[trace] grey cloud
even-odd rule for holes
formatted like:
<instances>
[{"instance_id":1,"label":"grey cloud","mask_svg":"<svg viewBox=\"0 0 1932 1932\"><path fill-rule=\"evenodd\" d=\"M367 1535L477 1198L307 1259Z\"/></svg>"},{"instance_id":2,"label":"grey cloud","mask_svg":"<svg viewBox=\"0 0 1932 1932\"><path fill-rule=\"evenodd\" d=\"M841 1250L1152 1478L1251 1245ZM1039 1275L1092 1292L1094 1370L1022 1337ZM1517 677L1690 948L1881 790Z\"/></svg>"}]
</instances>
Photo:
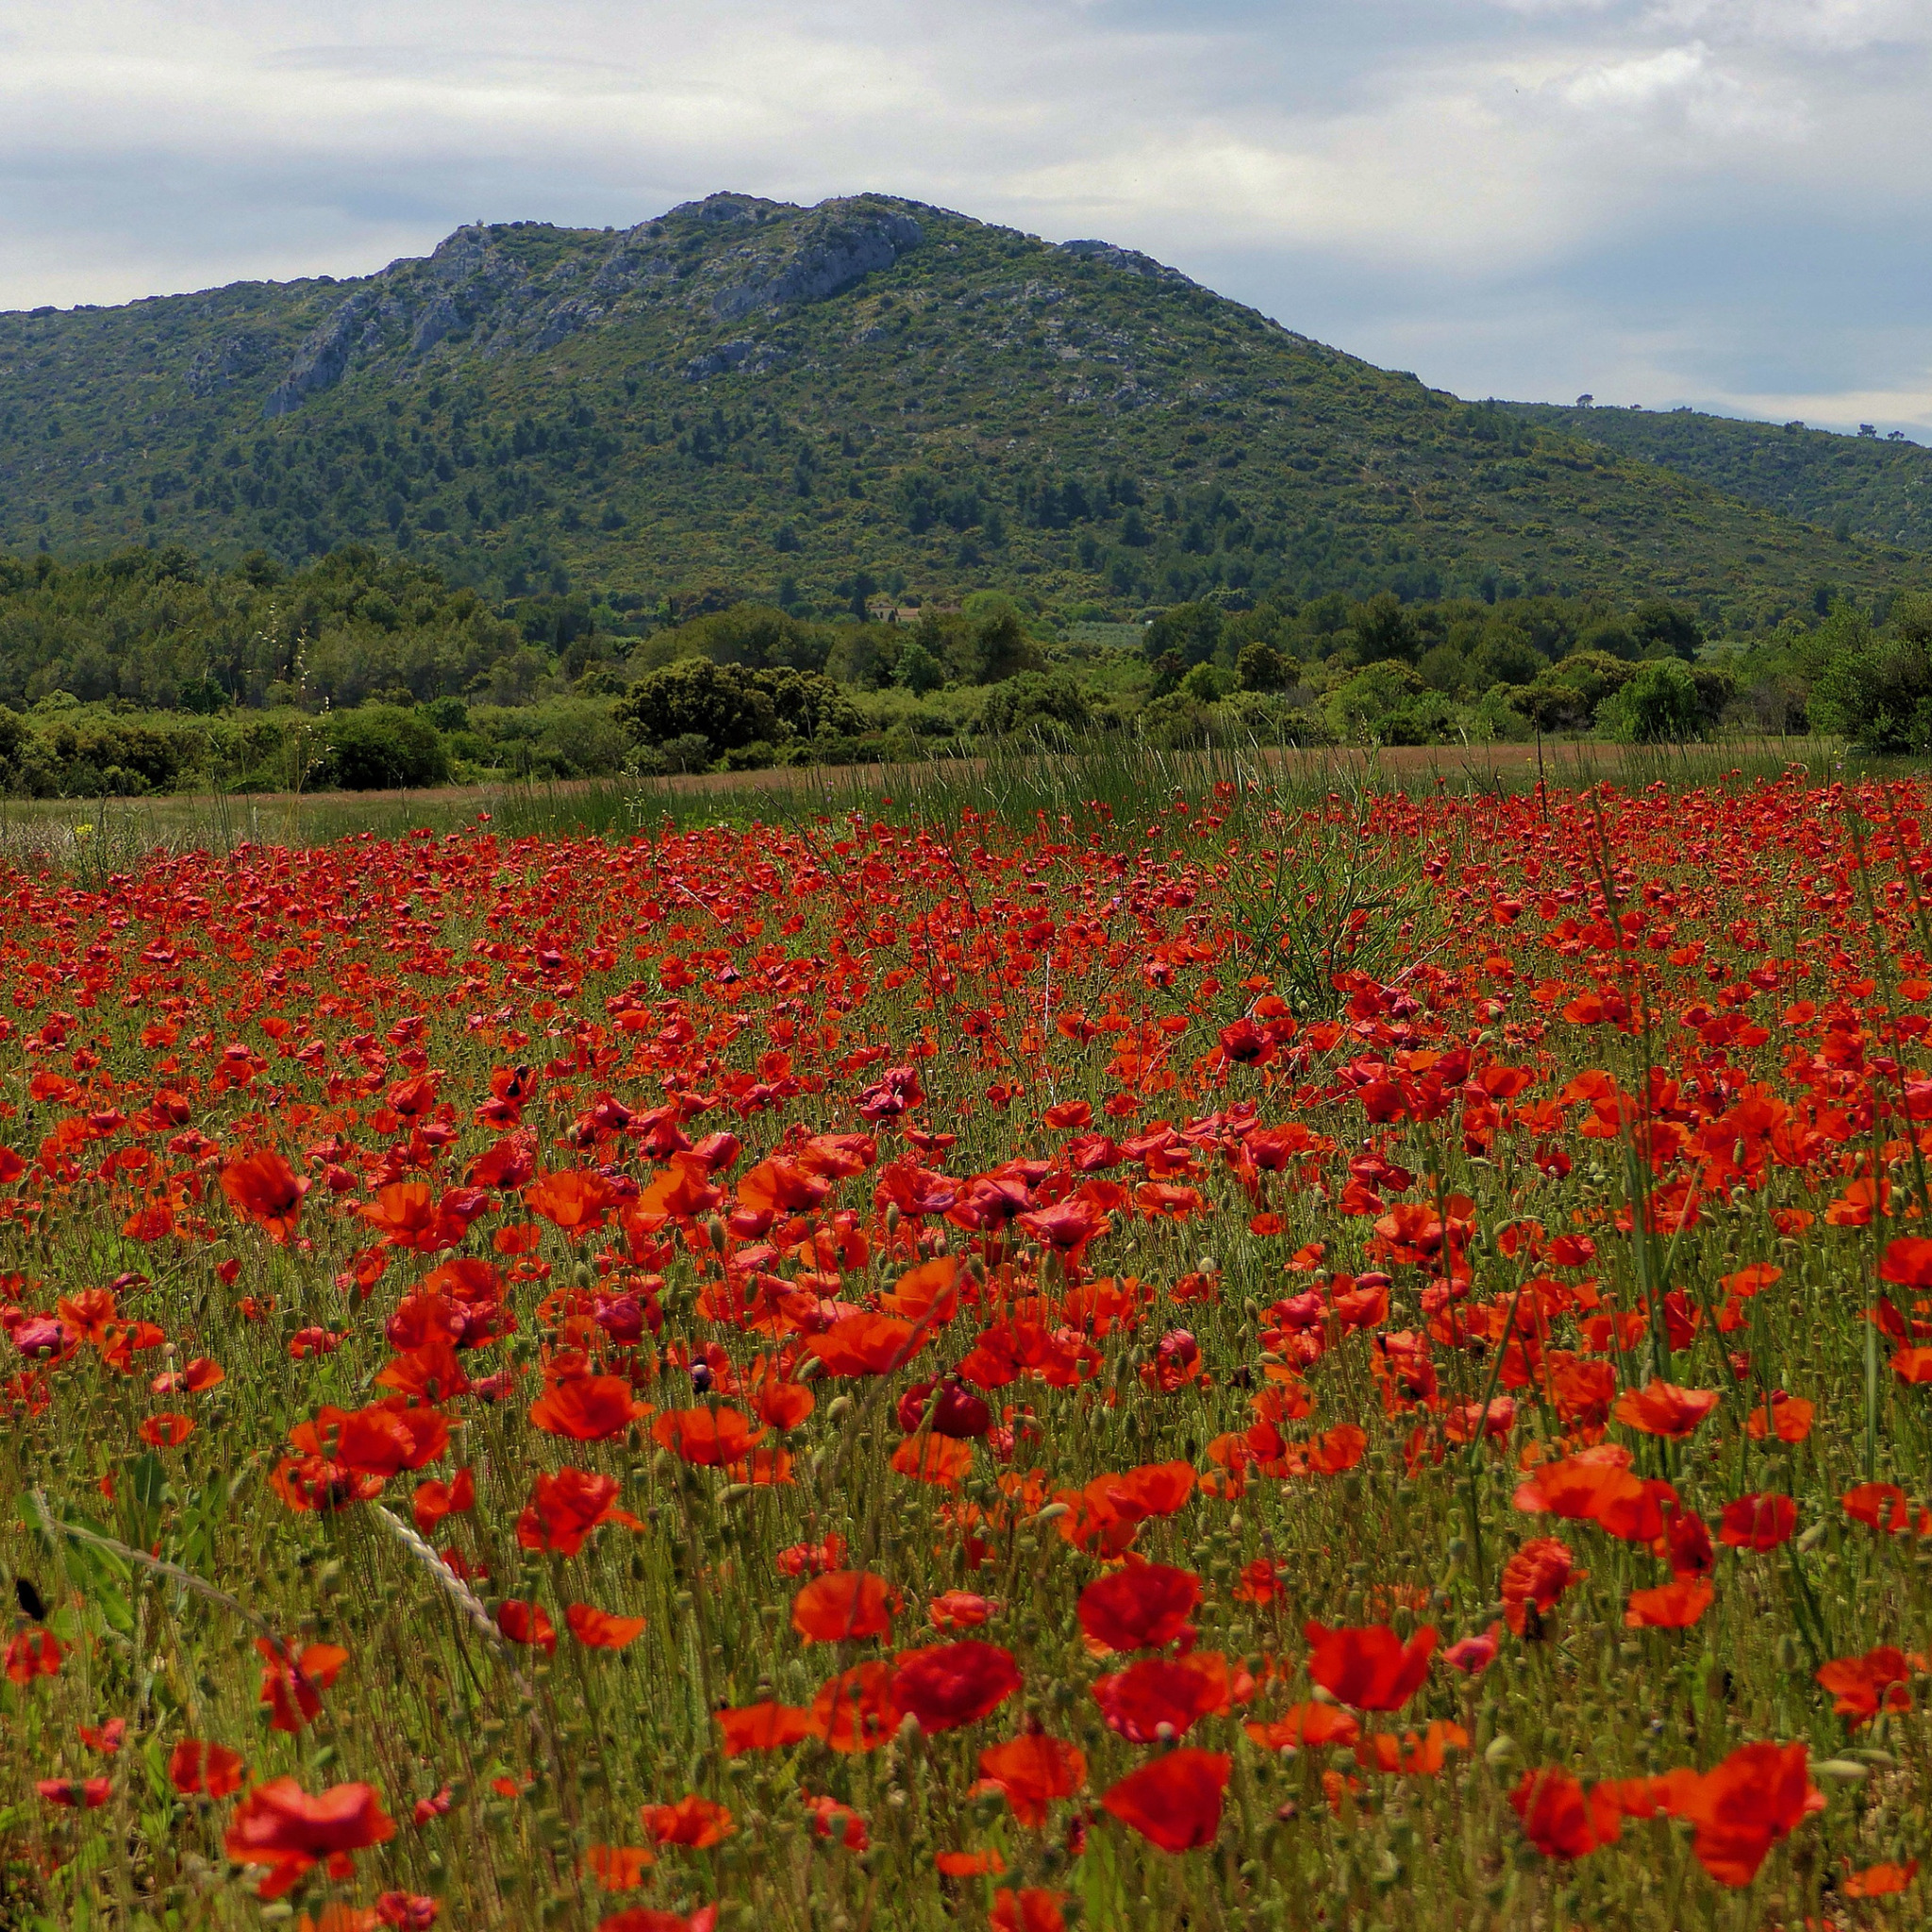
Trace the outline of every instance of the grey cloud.
<instances>
[{"instance_id":1,"label":"grey cloud","mask_svg":"<svg viewBox=\"0 0 1932 1932\"><path fill-rule=\"evenodd\" d=\"M1627 385L1624 401L1786 395L1895 396L1907 421L1932 420L1932 304L1902 261L1924 258L1932 210L1932 139L1923 116L1932 28L1922 0L718 0L703 9L655 0L395 0L381 12L343 0L206 0L189 12L149 0L14 0L0 82L0 303L114 299L244 276L364 272L479 217L617 226L722 186L795 200L878 188L1065 238L1096 234L1149 252L1308 331L1472 393L1565 394ZM1854 321L1816 299L1821 286L1856 293Z\"/></svg>"}]
</instances>

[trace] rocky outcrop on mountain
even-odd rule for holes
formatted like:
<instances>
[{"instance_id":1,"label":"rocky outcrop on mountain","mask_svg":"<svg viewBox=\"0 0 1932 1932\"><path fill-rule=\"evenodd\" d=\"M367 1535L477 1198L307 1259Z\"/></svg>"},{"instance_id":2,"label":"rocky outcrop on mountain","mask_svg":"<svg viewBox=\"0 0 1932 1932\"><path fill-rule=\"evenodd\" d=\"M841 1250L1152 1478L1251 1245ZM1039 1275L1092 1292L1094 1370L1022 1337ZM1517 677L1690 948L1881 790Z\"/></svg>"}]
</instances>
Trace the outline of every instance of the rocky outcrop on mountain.
<instances>
[{"instance_id":1,"label":"rocky outcrop on mountain","mask_svg":"<svg viewBox=\"0 0 1932 1932\"><path fill-rule=\"evenodd\" d=\"M1096 240L1073 240L1057 245L1060 252L1099 262L1148 279L1183 287L1196 287L1191 277L1143 253Z\"/></svg>"},{"instance_id":2,"label":"rocky outcrop on mountain","mask_svg":"<svg viewBox=\"0 0 1932 1932\"><path fill-rule=\"evenodd\" d=\"M624 313L668 300L683 301L706 323L726 323L830 298L891 265L921 242L923 229L908 206L869 196L831 201L808 209L740 195L718 194L616 234L599 253L586 245L557 254L546 240L558 232L530 225L458 229L424 260L396 262L343 301L302 344L262 407L270 418L284 415L343 380L356 367L391 358L421 358L469 341L487 357L539 353ZM783 360L783 349L746 339L721 343L686 360L683 372L693 379L726 372L762 373ZM732 228L745 231L735 247L691 242ZM225 379L217 358L190 378L207 383ZM537 237L554 259L532 258Z\"/></svg>"}]
</instances>

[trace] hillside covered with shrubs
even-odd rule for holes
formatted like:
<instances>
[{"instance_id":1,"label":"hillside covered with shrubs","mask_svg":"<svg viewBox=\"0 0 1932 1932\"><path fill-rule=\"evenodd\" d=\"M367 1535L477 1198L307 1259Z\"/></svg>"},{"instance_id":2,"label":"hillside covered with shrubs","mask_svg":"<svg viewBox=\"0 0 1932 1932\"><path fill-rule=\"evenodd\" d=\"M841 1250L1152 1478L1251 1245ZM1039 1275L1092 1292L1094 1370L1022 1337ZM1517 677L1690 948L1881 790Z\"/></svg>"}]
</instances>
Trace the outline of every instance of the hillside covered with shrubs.
<instances>
[{"instance_id":1,"label":"hillside covered with shrubs","mask_svg":"<svg viewBox=\"0 0 1932 1932\"><path fill-rule=\"evenodd\" d=\"M1113 624L982 591L954 608L900 607L886 621L809 617L749 603L688 619L580 592L490 602L418 562L351 547L292 573L258 555L228 571L207 570L180 550L135 550L94 564L0 558L0 790L27 796L390 788L504 779L643 775L971 754L999 741L1056 746L1124 732L1162 749L1200 743L1448 745L1588 736L1630 741L1827 731L1890 754L1932 746L1932 598L1911 593L1856 602L1822 585L1811 608L1756 639L1710 635L1681 604L1539 597L1403 602L1391 592L1287 602L1218 595Z\"/></svg>"}]
</instances>

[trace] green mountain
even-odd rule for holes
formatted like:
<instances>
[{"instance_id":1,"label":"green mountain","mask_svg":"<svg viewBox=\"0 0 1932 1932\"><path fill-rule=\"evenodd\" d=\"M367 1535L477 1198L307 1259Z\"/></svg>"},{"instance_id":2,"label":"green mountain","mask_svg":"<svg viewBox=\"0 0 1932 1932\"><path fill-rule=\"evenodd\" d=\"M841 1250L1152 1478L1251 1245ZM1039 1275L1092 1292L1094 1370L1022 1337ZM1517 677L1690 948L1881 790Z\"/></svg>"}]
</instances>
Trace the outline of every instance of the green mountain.
<instances>
[{"instance_id":1,"label":"green mountain","mask_svg":"<svg viewBox=\"0 0 1932 1932\"><path fill-rule=\"evenodd\" d=\"M823 611L878 593L943 602L990 584L1099 616L1227 591L1291 597L1391 589L1404 597L1547 591L1674 597L1741 628L1776 619L1827 579L1854 591L1925 579L1926 560L1893 546L1832 536L1629 455L1431 390L1302 337L1138 254L1090 241L1055 245L910 201L866 195L806 208L722 193L624 231L477 225L367 278L249 284L124 306L0 315L0 549L89 556L146 542L232 559L258 548L291 563L353 541L395 550L496 597L593 584L618 608L690 614L751 596Z\"/></svg>"},{"instance_id":2,"label":"green mountain","mask_svg":"<svg viewBox=\"0 0 1932 1932\"><path fill-rule=\"evenodd\" d=\"M1685 408L1668 411L1507 403L1498 406L1525 423L1583 440L1617 456L1650 461L1784 516L1900 548L1932 551L1932 450L1903 437L1850 436L1807 427L1802 421L1777 425L1722 417Z\"/></svg>"}]
</instances>

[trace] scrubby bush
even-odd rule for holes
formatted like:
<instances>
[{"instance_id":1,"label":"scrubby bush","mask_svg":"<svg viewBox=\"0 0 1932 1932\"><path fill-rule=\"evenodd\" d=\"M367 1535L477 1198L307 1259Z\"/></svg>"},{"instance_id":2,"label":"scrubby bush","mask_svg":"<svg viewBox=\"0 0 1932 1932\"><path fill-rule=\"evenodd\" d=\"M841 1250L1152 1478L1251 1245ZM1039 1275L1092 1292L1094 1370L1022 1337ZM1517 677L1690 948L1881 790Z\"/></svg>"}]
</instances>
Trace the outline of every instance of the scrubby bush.
<instances>
[{"instance_id":1,"label":"scrubby bush","mask_svg":"<svg viewBox=\"0 0 1932 1932\"><path fill-rule=\"evenodd\" d=\"M1093 715L1083 691L1069 674L1027 672L997 685L989 691L980 713L980 729L990 735L1011 738L1041 737L1061 743L1091 726Z\"/></svg>"},{"instance_id":2,"label":"scrubby bush","mask_svg":"<svg viewBox=\"0 0 1932 1932\"><path fill-rule=\"evenodd\" d=\"M325 750L315 782L350 791L414 788L446 782L449 776L448 755L442 739L427 717L416 709L373 705L329 715L320 735Z\"/></svg>"}]
</instances>

